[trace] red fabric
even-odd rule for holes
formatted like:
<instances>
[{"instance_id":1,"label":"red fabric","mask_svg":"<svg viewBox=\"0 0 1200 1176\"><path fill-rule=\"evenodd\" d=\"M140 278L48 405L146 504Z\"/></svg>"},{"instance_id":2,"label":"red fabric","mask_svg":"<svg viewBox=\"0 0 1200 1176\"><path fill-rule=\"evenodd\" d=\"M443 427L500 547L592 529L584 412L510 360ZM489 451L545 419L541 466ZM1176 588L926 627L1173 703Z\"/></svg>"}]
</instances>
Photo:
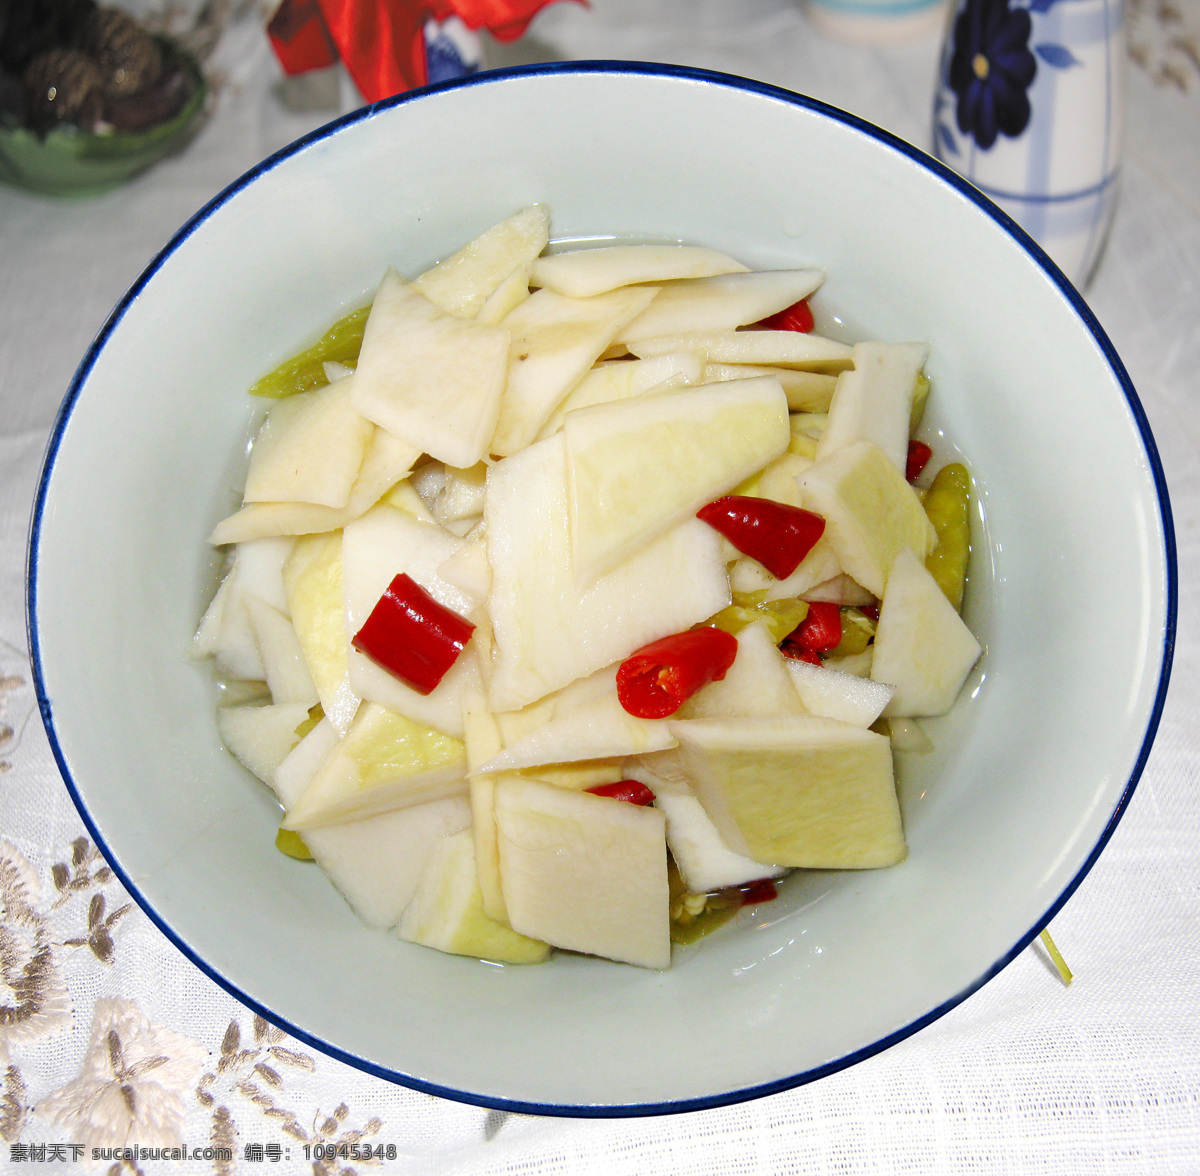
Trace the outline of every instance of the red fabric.
<instances>
[{"instance_id":1,"label":"red fabric","mask_svg":"<svg viewBox=\"0 0 1200 1176\"><path fill-rule=\"evenodd\" d=\"M501 41L511 41L523 35L532 18L552 0L449 0L449 6L471 30L484 29Z\"/></svg>"},{"instance_id":2,"label":"red fabric","mask_svg":"<svg viewBox=\"0 0 1200 1176\"><path fill-rule=\"evenodd\" d=\"M423 29L427 15L436 15L426 3L406 3L396 0L319 0L323 15L343 62L363 97L370 103L422 85L427 81Z\"/></svg>"},{"instance_id":3,"label":"red fabric","mask_svg":"<svg viewBox=\"0 0 1200 1176\"><path fill-rule=\"evenodd\" d=\"M287 74L297 74L332 65L338 60L338 53L322 17L318 0L283 0L267 27L267 33L277 57Z\"/></svg>"},{"instance_id":4,"label":"red fabric","mask_svg":"<svg viewBox=\"0 0 1200 1176\"><path fill-rule=\"evenodd\" d=\"M330 65L340 57L364 98L371 102L423 85L427 79L423 28L430 17L440 22L456 14L471 31L486 30L501 41L511 41L522 35L535 14L552 0L283 0L270 22L267 31L276 54L286 72L293 74Z\"/></svg>"}]
</instances>

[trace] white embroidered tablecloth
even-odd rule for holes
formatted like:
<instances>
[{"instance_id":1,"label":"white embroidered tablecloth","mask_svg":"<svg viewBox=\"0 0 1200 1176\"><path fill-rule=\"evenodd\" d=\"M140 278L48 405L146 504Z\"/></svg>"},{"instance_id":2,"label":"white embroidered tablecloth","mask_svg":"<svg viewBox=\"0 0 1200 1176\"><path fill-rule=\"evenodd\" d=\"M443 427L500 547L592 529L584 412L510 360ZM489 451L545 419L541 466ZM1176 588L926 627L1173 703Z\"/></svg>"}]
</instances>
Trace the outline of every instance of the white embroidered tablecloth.
<instances>
[{"instance_id":1,"label":"white embroidered tablecloth","mask_svg":"<svg viewBox=\"0 0 1200 1176\"><path fill-rule=\"evenodd\" d=\"M1178 646L1171 690L1148 768L1110 845L1052 927L1077 980L1066 989L1037 945L939 1021L875 1058L803 1088L737 1106L664 1118L594 1121L510 1115L440 1100L371 1078L308 1049L255 1017L184 959L131 902L87 838L53 763L35 708L24 627L24 555L29 512L48 429L77 362L116 300L181 223L231 179L333 112L298 113L279 101L276 69L253 6L216 1L197 11L222 34L208 65L220 82L211 121L187 151L118 191L96 198L59 202L0 187L0 1167L3 1172L207 1172L569 1173L773 1176L784 1173L1200 1173L1200 632L1200 17L1200 0L1133 0L1129 7L1128 129L1121 199L1108 250L1087 296L1131 373L1159 442L1177 521L1181 594ZM825 98L927 147L937 44L928 40L881 50L847 48L816 35L793 0L598 0L546 9L522 43L491 49L491 61L597 57L669 61L743 74ZM200 1151L199 1158L125 1161L104 1154L128 1141ZM369 1163L342 1156L313 1161L325 1143L372 1145Z\"/></svg>"}]
</instances>

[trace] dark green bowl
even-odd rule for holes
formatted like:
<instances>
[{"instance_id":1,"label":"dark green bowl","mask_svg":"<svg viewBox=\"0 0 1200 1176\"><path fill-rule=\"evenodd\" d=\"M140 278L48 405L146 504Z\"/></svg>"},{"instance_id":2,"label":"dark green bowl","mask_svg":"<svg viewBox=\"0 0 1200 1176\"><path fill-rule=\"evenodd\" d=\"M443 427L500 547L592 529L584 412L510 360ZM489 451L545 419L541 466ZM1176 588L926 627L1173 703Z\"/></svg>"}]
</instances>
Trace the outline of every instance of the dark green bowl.
<instances>
[{"instance_id":1,"label":"dark green bowl","mask_svg":"<svg viewBox=\"0 0 1200 1176\"><path fill-rule=\"evenodd\" d=\"M181 110L169 120L142 131L85 132L69 126L58 127L42 137L25 127L0 126L0 181L41 193L64 196L96 194L116 187L184 146L199 128L206 108L207 88L203 75L195 60L175 50L193 79L193 92Z\"/></svg>"}]
</instances>

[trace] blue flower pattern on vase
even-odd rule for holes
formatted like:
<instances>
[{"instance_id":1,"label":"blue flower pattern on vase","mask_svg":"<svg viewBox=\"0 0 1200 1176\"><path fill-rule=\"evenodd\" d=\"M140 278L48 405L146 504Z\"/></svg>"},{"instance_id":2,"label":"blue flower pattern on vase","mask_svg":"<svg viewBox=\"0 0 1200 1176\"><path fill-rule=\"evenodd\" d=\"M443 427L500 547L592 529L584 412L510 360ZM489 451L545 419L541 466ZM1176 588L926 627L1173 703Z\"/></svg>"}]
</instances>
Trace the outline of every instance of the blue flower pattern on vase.
<instances>
[{"instance_id":1,"label":"blue flower pattern on vase","mask_svg":"<svg viewBox=\"0 0 1200 1176\"><path fill-rule=\"evenodd\" d=\"M1073 281L1087 281L1102 247L1115 201L1123 93L1124 37L1122 0L956 0L955 16L948 26L933 113L933 152L993 199L1040 243Z\"/></svg>"},{"instance_id":2,"label":"blue flower pattern on vase","mask_svg":"<svg viewBox=\"0 0 1200 1176\"><path fill-rule=\"evenodd\" d=\"M1027 127L1031 115L1028 89L1036 76L1037 62L1028 45L1032 24L1028 9L1009 7L1008 0L967 0L953 27L953 51L949 68L949 85L956 95L956 124L962 133L973 137L981 149L991 148L999 133L1015 138Z\"/></svg>"}]
</instances>

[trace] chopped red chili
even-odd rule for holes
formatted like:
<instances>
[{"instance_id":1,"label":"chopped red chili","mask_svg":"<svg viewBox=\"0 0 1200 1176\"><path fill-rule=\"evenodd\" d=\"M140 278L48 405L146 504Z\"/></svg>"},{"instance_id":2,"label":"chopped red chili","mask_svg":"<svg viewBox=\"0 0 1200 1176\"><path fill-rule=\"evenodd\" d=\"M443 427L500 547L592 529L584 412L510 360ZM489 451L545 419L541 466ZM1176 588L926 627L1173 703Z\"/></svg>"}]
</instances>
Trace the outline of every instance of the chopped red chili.
<instances>
[{"instance_id":1,"label":"chopped red chili","mask_svg":"<svg viewBox=\"0 0 1200 1176\"><path fill-rule=\"evenodd\" d=\"M824 532L826 520L813 512L769 499L749 496L729 495L707 504L696 515L724 536L738 550L756 560L778 579L785 579L793 573Z\"/></svg>"},{"instance_id":2,"label":"chopped red chili","mask_svg":"<svg viewBox=\"0 0 1200 1176\"><path fill-rule=\"evenodd\" d=\"M353 646L383 668L423 695L431 694L454 663L471 636L475 626L462 616L439 603L408 575L403 572L394 578L353 640Z\"/></svg>"},{"instance_id":3,"label":"chopped red chili","mask_svg":"<svg viewBox=\"0 0 1200 1176\"><path fill-rule=\"evenodd\" d=\"M801 661L818 666L822 665L821 659L816 653L805 650L786 639L780 647L781 653L788 658Z\"/></svg>"},{"instance_id":4,"label":"chopped red chili","mask_svg":"<svg viewBox=\"0 0 1200 1176\"><path fill-rule=\"evenodd\" d=\"M649 787L639 781L627 779L612 783L599 785L586 789L587 792L624 801L639 806L649 806L654 803L655 795Z\"/></svg>"},{"instance_id":5,"label":"chopped red chili","mask_svg":"<svg viewBox=\"0 0 1200 1176\"><path fill-rule=\"evenodd\" d=\"M742 905L752 905L773 900L778 896L778 891L774 881L768 878L764 878L750 883L742 888Z\"/></svg>"},{"instance_id":6,"label":"chopped red chili","mask_svg":"<svg viewBox=\"0 0 1200 1176\"><path fill-rule=\"evenodd\" d=\"M722 680L735 659L738 647L736 638L723 630L707 626L672 635L651 643L634 652L618 668L616 679L618 699L625 710L636 717L658 719L674 714L684 702L709 682Z\"/></svg>"},{"instance_id":7,"label":"chopped red chili","mask_svg":"<svg viewBox=\"0 0 1200 1176\"><path fill-rule=\"evenodd\" d=\"M841 608L836 604L827 602L811 602L805 620L785 638L783 645L785 654L804 660L812 659L800 657L804 653L817 655L831 651L840 643L842 636ZM789 647L795 649L797 653L789 653Z\"/></svg>"},{"instance_id":8,"label":"chopped red chili","mask_svg":"<svg viewBox=\"0 0 1200 1176\"><path fill-rule=\"evenodd\" d=\"M810 333L814 328L814 318L811 310L806 300L802 299L791 306L762 321L761 326L767 329L780 330L788 330L804 333Z\"/></svg>"},{"instance_id":9,"label":"chopped red chili","mask_svg":"<svg viewBox=\"0 0 1200 1176\"><path fill-rule=\"evenodd\" d=\"M906 480L910 483L914 483L920 476L932 455L931 447L925 443L917 440L909 440L906 463Z\"/></svg>"}]
</instances>

